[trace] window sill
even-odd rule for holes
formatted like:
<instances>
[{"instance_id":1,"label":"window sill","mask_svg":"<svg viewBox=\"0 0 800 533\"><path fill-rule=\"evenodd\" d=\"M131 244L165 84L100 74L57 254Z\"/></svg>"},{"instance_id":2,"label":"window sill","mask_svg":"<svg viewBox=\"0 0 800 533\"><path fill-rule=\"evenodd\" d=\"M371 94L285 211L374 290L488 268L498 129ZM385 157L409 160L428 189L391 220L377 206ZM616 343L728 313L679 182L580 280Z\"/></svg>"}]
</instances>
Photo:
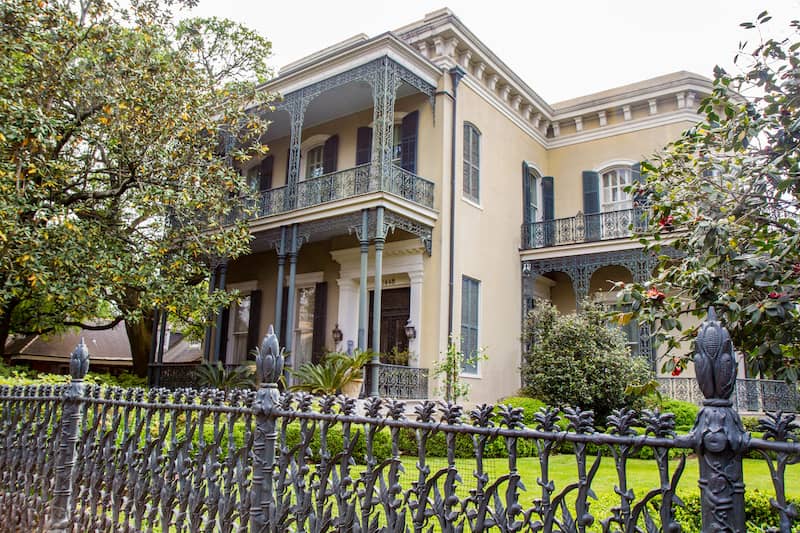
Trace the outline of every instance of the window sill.
<instances>
[{"instance_id":1,"label":"window sill","mask_svg":"<svg viewBox=\"0 0 800 533\"><path fill-rule=\"evenodd\" d=\"M462 201L475 208L481 211L485 210L484 209L480 204L469 198L464 196L462 196Z\"/></svg>"},{"instance_id":2,"label":"window sill","mask_svg":"<svg viewBox=\"0 0 800 533\"><path fill-rule=\"evenodd\" d=\"M459 377L461 378L470 379L482 379L480 372L479 373L473 374L464 373L460 373Z\"/></svg>"}]
</instances>

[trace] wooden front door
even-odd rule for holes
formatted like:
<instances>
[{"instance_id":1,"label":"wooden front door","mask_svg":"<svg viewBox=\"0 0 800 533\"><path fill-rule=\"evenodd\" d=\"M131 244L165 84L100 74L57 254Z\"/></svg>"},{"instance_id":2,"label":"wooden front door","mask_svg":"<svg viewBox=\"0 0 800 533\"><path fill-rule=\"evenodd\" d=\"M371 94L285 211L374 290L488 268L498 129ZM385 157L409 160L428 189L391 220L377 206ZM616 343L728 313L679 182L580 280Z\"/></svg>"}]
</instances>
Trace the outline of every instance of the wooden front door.
<instances>
[{"instance_id":1,"label":"wooden front door","mask_svg":"<svg viewBox=\"0 0 800 533\"><path fill-rule=\"evenodd\" d=\"M405 333L405 325L409 318L410 298L410 288L382 290L381 307L380 353L390 353L396 348L400 352L408 350L408 340ZM370 292L368 347L372 347L373 330L372 332L374 291Z\"/></svg>"}]
</instances>

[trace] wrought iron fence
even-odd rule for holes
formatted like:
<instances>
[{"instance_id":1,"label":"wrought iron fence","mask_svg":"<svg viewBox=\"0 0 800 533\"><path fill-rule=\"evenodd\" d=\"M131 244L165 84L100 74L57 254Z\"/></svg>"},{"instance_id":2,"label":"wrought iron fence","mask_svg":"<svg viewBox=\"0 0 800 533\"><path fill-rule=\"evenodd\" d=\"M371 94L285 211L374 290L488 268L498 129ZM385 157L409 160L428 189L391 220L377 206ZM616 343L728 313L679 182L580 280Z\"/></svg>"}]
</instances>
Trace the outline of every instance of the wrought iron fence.
<instances>
[{"instance_id":1,"label":"wrought iron fence","mask_svg":"<svg viewBox=\"0 0 800 533\"><path fill-rule=\"evenodd\" d=\"M759 379L738 379L731 399L735 408L740 412L760 412L771 411L798 412L800 408L800 393L796 384L792 384L782 381ZM658 379L661 391L668 397L701 405L703 404L704 398L696 379L689 377L666 377Z\"/></svg>"},{"instance_id":2,"label":"wrought iron fence","mask_svg":"<svg viewBox=\"0 0 800 533\"><path fill-rule=\"evenodd\" d=\"M426 368L419 368L397 365L390 365L381 363L378 370L378 385L379 395L384 398L405 399L425 399L429 397L428 388L428 382L429 370Z\"/></svg>"},{"instance_id":3,"label":"wrought iron fence","mask_svg":"<svg viewBox=\"0 0 800 533\"><path fill-rule=\"evenodd\" d=\"M522 224L522 245L524 249L532 249L562 245L604 240L616 239L629 237L633 228L646 228L647 222L648 210L640 208L622 210L592 214L580 214L570 217Z\"/></svg>"},{"instance_id":4,"label":"wrought iron fence","mask_svg":"<svg viewBox=\"0 0 800 533\"><path fill-rule=\"evenodd\" d=\"M373 192L387 192L429 208L433 208L434 194L434 183L395 165L391 165L391 172L382 180L374 165L370 163L300 181L294 185L287 185L258 192L255 197L242 200L241 206L230 212L225 223L231 223L240 218L262 218L298 209L306 208Z\"/></svg>"},{"instance_id":5,"label":"wrought iron fence","mask_svg":"<svg viewBox=\"0 0 800 533\"><path fill-rule=\"evenodd\" d=\"M763 439L749 438L730 400L734 385L733 348L726 332L712 314L700 330L695 358L704 404L691 434L675 435L672 413L620 410L607 418L607 432L597 432L591 411L542 409L527 427L520 407L480 405L465 413L463 406L425 401L408 418L403 401L370 398L360 404L353 398L280 393L276 384L283 371L283 358L273 334L262 343L256 364L262 383L258 391L103 389L83 385L89 360L83 344L71 356L72 383L66 386L0 387L0 531L314 531L504 531L582 532L591 531L681 531L676 519L677 487L689 461L698 460L703 532L745 532L743 454L757 452L769 466L775 493L771 502L782 532L789 533L799 513L786 499L787 466L800 460L800 445L794 416L777 413L762 418ZM630 458L648 451L660 482L654 488L626 475ZM616 481L610 510L594 500L599 467L607 462ZM566 483L554 477L550 461L568 449L574 456L576 478ZM523 479L522 460L538 465L537 479ZM501 473L487 467L490 456L506 465ZM432 459L434 446L442 447L443 459Z\"/></svg>"}]
</instances>

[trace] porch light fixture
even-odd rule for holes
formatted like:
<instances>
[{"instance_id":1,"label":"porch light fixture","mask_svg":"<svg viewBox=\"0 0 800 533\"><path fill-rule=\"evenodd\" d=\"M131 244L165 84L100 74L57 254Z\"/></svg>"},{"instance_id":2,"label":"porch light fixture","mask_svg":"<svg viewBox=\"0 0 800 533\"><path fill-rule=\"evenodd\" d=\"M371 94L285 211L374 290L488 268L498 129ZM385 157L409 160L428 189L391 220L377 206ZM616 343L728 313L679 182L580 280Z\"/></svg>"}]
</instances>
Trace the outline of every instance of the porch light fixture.
<instances>
[{"instance_id":1,"label":"porch light fixture","mask_svg":"<svg viewBox=\"0 0 800 533\"><path fill-rule=\"evenodd\" d=\"M405 333L408 340L414 340L416 337L416 330L410 319L408 319L406 324L404 330L405 328Z\"/></svg>"},{"instance_id":2,"label":"porch light fixture","mask_svg":"<svg viewBox=\"0 0 800 533\"><path fill-rule=\"evenodd\" d=\"M343 333L339 327L337 322L332 332L332 337L335 344L342 342L343 338Z\"/></svg>"}]
</instances>

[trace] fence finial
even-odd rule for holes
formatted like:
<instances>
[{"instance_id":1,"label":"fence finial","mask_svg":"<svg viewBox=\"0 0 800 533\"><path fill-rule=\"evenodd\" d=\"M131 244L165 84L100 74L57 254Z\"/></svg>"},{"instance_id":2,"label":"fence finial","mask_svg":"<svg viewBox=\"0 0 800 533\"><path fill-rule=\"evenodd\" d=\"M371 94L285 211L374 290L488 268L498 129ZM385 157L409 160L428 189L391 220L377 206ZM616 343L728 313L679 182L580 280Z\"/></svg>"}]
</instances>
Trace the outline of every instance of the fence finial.
<instances>
[{"instance_id":1,"label":"fence finial","mask_svg":"<svg viewBox=\"0 0 800 533\"><path fill-rule=\"evenodd\" d=\"M696 339L696 352L694 358L695 371L700 389L707 400L728 400L732 394L735 386L737 365L732 342L729 334L718 319L714 308L710 306L706 320L701 326Z\"/></svg>"},{"instance_id":2,"label":"fence finial","mask_svg":"<svg viewBox=\"0 0 800 533\"><path fill-rule=\"evenodd\" d=\"M262 383L277 383L283 373L284 361L284 357L279 345L278 339L275 334L273 325L270 325L267 334L263 339L256 355L256 364L258 373Z\"/></svg>"},{"instance_id":3,"label":"fence finial","mask_svg":"<svg viewBox=\"0 0 800 533\"><path fill-rule=\"evenodd\" d=\"M71 354L70 359L70 371L71 377L75 380L82 380L87 374L89 367L89 351L82 337L80 342L76 347Z\"/></svg>"}]
</instances>

